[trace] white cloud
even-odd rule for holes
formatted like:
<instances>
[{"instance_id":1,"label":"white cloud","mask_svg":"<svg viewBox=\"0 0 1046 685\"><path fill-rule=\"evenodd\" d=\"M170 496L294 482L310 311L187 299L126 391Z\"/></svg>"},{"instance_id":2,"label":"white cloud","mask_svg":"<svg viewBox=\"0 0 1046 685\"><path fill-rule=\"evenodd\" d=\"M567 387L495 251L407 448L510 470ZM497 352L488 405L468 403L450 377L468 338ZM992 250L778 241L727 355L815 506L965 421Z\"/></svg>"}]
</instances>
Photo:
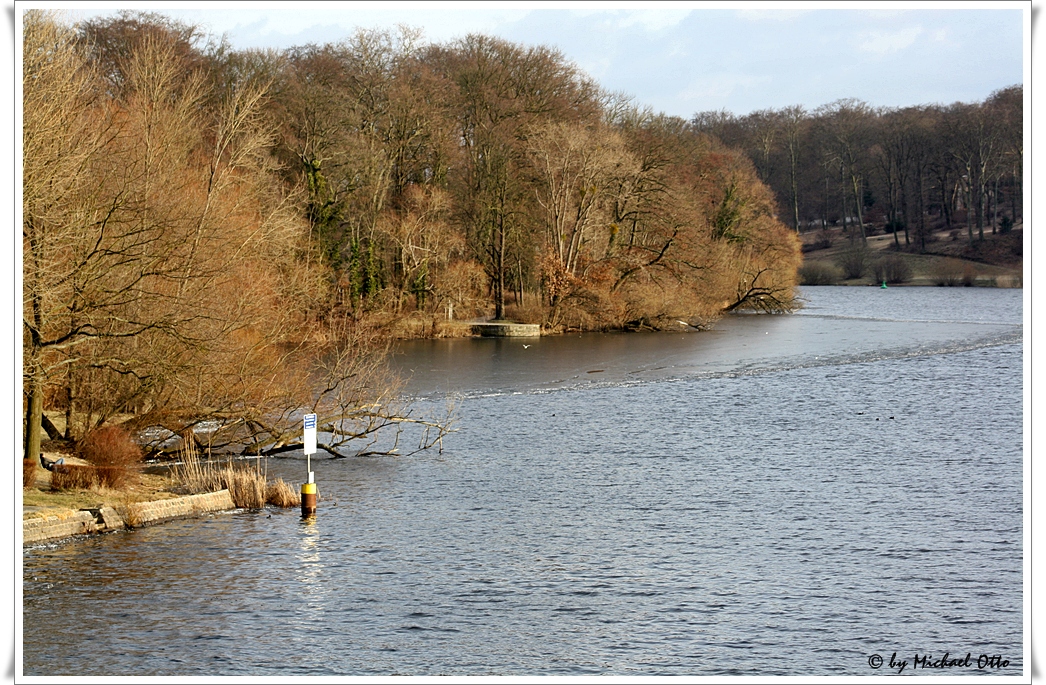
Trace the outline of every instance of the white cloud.
<instances>
[{"instance_id":1,"label":"white cloud","mask_svg":"<svg viewBox=\"0 0 1046 685\"><path fill-rule=\"evenodd\" d=\"M677 93L676 99L689 105L698 104L704 109L718 109L733 95L739 91L745 91L770 84L771 78L763 76L756 76L740 73L710 73L690 81L685 88Z\"/></svg>"},{"instance_id":2,"label":"white cloud","mask_svg":"<svg viewBox=\"0 0 1046 685\"><path fill-rule=\"evenodd\" d=\"M693 7L666 8L662 6L652 6L641 10L601 8L597 9L571 9L571 14L577 17L598 19L614 29L626 29L632 27L638 27L651 33L676 26L694 11Z\"/></svg>"},{"instance_id":3,"label":"white cloud","mask_svg":"<svg viewBox=\"0 0 1046 685\"><path fill-rule=\"evenodd\" d=\"M693 10L689 7L679 9L666 9L632 10L623 12L621 17L616 21L618 28L627 28L633 26L639 26L648 31L654 32L675 26L684 20Z\"/></svg>"},{"instance_id":4,"label":"white cloud","mask_svg":"<svg viewBox=\"0 0 1046 685\"><path fill-rule=\"evenodd\" d=\"M587 75L598 80L605 79L606 76L613 73L612 70L615 65L614 60L609 56L604 56L597 58L590 57L576 61L578 67Z\"/></svg>"},{"instance_id":5,"label":"white cloud","mask_svg":"<svg viewBox=\"0 0 1046 685\"><path fill-rule=\"evenodd\" d=\"M739 18L751 21L785 21L794 19L804 14L808 13L808 10L789 10L767 9L745 9L737 12Z\"/></svg>"},{"instance_id":6,"label":"white cloud","mask_svg":"<svg viewBox=\"0 0 1046 685\"><path fill-rule=\"evenodd\" d=\"M912 45L922 33L922 28L917 26L892 32L880 31L867 32L863 34L864 38L857 46L861 51L884 55L901 51Z\"/></svg>"}]
</instances>

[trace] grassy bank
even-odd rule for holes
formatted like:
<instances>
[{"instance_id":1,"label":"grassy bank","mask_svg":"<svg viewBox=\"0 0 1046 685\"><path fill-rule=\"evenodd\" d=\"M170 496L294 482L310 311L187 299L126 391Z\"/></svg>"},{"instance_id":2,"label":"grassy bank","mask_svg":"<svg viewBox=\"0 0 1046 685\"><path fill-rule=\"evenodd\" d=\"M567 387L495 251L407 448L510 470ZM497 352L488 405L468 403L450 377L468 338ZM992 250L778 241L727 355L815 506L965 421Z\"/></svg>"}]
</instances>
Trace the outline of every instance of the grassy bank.
<instances>
[{"instance_id":1,"label":"grassy bank","mask_svg":"<svg viewBox=\"0 0 1046 685\"><path fill-rule=\"evenodd\" d=\"M868 236L866 251L848 240L842 229L803 233L804 263L800 270L800 283L807 285L868 285L880 283L883 277L892 285L946 286L1023 287L1023 230L1017 229L1005 234L986 234L983 242L977 240L971 249L965 231L939 231L931 235L923 253L916 244L905 246L903 233L896 242L892 233Z\"/></svg>"},{"instance_id":2,"label":"grassy bank","mask_svg":"<svg viewBox=\"0 0 1046 685\"><path fill-rule=\"evenodd\" d=\"M70 490L52 490L51 473L36 464L33 469L32 484L23 488L24 518L53 515L64 510L76 511L84 508L97 507L102 504L122 505L180 497L173 489L174 484L167 476L141 473L139 480L129 487L117 490L97 486ZM84 461L56 452L45 452L45 458L54 459L65 456L67 463L86 465Z\"/></svg>"},{"instance_id":3,"label":"grassy bank","mask_svg":"<svg viewBox=\"0 0 1046 685\"><path fill-rule=\"evenodd\" d=\"M261 508L266 506L293 507L301 503L296 490L279 478L271 481L258 464L203 461L191 442L182 450L177 463L164 473L148 473L143 464L128 465L119 487L110 487L99 476L102 467L78 456L74 446L60 441L47 441L45 445L44 458L50 461L64 460L63 464L51 470L43 468L38 459L23 461L23 518L57 516L87 508L97 508L103 505L118 507L228 489L237 508ZM53 416L56 423L61 421L61 416Z\"/></svg>"}]
</instances>

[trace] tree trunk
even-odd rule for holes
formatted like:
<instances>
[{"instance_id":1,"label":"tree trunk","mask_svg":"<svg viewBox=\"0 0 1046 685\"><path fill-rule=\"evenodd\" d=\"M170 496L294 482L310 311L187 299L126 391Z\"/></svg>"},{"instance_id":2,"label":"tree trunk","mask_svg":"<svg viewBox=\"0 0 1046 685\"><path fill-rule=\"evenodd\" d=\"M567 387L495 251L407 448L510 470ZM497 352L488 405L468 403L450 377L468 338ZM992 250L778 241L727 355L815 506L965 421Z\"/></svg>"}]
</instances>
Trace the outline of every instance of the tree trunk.
<instances>
[{"instance_id":1,"label":"tree trunk","mask_svg":"<svg viewBox=\"0 0 1046 685\"><path fill-rule=\"evenodd\" d=\"M1016 223L1017 219L1017 193L1018 187L1017 168L1015 164L1012 176L1011 207L1011 213L1013 222Z\"/></svg>"},{"instance_id":2,"label":"tree trunk","mask_svg":"<svg viewBox=\"0 0 1046 685\"><path fill-rule=\"evenodd\" d=\"M899 250L900 247L898 233L898 217L899 213L905 214L905 226L907 226L907 220L903 190L903 181L898 180L896 195L890 199L893 206L892 232L894 237L895 247ZM902 208L899 211L897 207L899 201Z\"/></svg>"},{"instance_id":3,"label":"tree trunk","mask_svg":"<svg viewBox=\"0 0 1046 685\"><path fill-rule=\"evenodd\" d=\"M951 230L952 228L952 219L950 209L950 204L947 195L946 184L947 186L947 181L946 177L941 179L940 194L941 210L943 213L945 221L946 229Z\"/></svg>"},{"instance_id":4,"label":"tree trunk","mask_svg":"<svg viewBox=\"0 0 1046 685\"><path fill-rule=\"evenodd\" d=\"M904 183L903 181L900 188L901 196L901 209L904 220L903 230L905 235L905 246L910 245L909 228L911 221L910 213L911 209L908 192L910 177Z\"/></svg>"},{"instance_id":5,"label":"tree trunk","mask_svg":"<svg viewBox=\"0 0 1046 685\"><path fill-rule=\"evenodd\" d=\"M887 195L889 207L889 221L895 242L895 246L899 248L899 239L897 233L897 226L899 214L900 181L893 160L889 160L886 174L887 178Z\"/></svg>"},{"instance_id":6,"label":"tree trunk","mask_svg":"<svg viewBox=\"0 0 1046 685\"><path fill-rule=\"evenodd\" d=\"M43 373L38 359L34 359L31 363L31 369L28 381L28 391L25 426L25 446L24 458L35 460L41 453L42 435L43 399Z\"/></svg>"},{"instance_id":7,"label":"tree trunk","mask_svg":"<svg viewBox=\"0 0 1046 685\"><path fill-rule=\"evenodd\" d=\"M504 318L504 294L505 272L504 258L505 256L505 239L504 216L504 212L499 212L497 222L497 228L495 236L495 262L494 266L495 270L494 294L495 304L495 319L499 320Z\"/></svg>"},{"instance_id":8,"label":"tree trunk","mask_svg":"<svg viewBox=\"0 0 1046 685\"><path fill-rule=\"evenodd\" d=\"M998 176L996 176L994 180L994 187L991 195L992 209L992 234L995 235L997 231L996 230L998 219Z\"/></svg>"},{"instance_id":9,"label":"tree trunk","mask_svg":"<svg viewBox=\"0 0 1046 685\"><path fill-rule=\"evenodd\" d=\"M867 242L863 221L862 200L860 192L860 178L855 175L851 175L855 204L856 205L857 219L862 244L866 244Z\"/></svg>"},{"instance_id":10,"label":"tree trunk","mask_svg":"<svg viewBox=\"0 0 1046 685\"><path fill-rule=\"evenodd\" d=\"M921 245L921 250L924 254L926 250L926 214L924 202L924 182L921 170L918 176L918 191L919 233Z\"/></svg>"},{"instance_id":11,"label":"tree trunk","mask_svg":"<svg viewBox=\"0 0 1046 685\"><path fill-rule=\"evenodd\" d=\"M828 231L828 217L829 195L829 178L826 170L824 177L825 184L824 191L824 199L822 217L822 229Z\"/></svg>"},{"instance_id":12,"label":"tree trunk","mask_svg":"<svg viewBox=\"0 0 1046 685\"><path fill-rule=\"evenodd\" d=\"M847 194L845 179L845 171L841 164L840 167L840 205L842 216L841 218L844 231L848 237L852 240L852 233L849 228L847 217L848 211L846 206L847 204Z\"/></svg>"},{"instance_id":13,"label":"tree trunk","mask_svg":"<svg viewBox=\"0 0 1046 685\"><path fill-rule=\"evenodd\" d=\"M524 298L524 289L521 259L517 257L517 268L518 290L517 305L522 308L524 305L523 296Z\"/></svg>"},{"instance_id":14,"label":"tree trunk","mask_svg":"<svg viewBox=\"0 0 1046 685\"><path fill-rule=\"evenodd\" d=\"M791 187L792 195L793 217L797 234L800 233L800 221L798 200L797 179L797 162L793 151L790 157L791 165Z\"/></svg>"},{"instance_id":15,"label":"tree trunk","mask_svg":"<svg viewBox=\"0 0 1046 685\"><path fill-rule=\"evenodd\" d=\"M56 440L61 438L62 434L49 418L47 417L46 413L41 413L41 426L43 430L51 440Z\"/></svg>"},{"instance_id":16,"label":"tree trunk","mask_svg":"<svg viewBox=\"0 0 1046 685\"><path fill-rule=\"evenodd\" d=\"M66 397L65 418L65 431L63 437L67 440L73 440L73 431L72 427L75 398L75 393L74 384L75 380L73 363L67 366L67 372L65 392Z\"/></svg>"},{"instance_id":17,"label":"tree trunk","mask_svg":"<svg viewBox=\"0 0 1046 685\"><path fill-rule=\"evenodd\" d=\"M967 187L966 197L967 223L969 245L972 249L974 242L973 232L972 201L972 188Z\"/></svg>"},{"instance_id":18,"label":"tree trunk","mask_svg":"<svg viewBox=\"0 0 1046 685\"><path fill-rule=\"evenodd\" d=\"M968 202L967 211L967 218L968 240L969 247L973 248L974 242L972 212ZM971 200L968 196L968 201Z\"/></svg>"},{"instance_id":19,"label":"tree trunk","mask_svg":"<svg viewBox=\"0 0 1046 685\"><path fill-rule=\"evenodd\" d=\"M40 293L34 290L31 299L32 325L29 329L29 347L27 351L29 372L29 376L26 380L26 410L24 444L24 458L36 459L41 454L44 377L41 334L43 322L42 303ZM36 226L30 223L30 254L34 277L40 273L40 248Z\"/></svg>"},{"instance_id":20,"label":"tree trunk","mask_svg":"<svg viewBox=\"0 0 1046 685\"><path fill-rule=\"evenodd\" d=\"M979 241L983 242L984 236L985 193L984 183L980 180L978 183L977 204L976 208L977 214L977 219L976 219L978 231Z\"/></svg>"}]
</instances>

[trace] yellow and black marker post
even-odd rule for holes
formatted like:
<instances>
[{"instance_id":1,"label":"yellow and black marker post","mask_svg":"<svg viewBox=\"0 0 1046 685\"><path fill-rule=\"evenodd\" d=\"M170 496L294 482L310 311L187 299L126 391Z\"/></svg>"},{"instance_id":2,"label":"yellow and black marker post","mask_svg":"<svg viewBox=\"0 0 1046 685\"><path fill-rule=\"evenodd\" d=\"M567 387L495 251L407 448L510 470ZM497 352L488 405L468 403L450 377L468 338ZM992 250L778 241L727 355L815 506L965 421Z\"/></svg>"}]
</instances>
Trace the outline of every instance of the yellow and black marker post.
<instances>
[{"instance_id":1,"label":"yellow and black marker post","mask_svg":"<svg viewBox=\"0 0 1046 685\"><path fill-rule=\"evenodd\" d=\"M304 451L307 458L307 481L301 485L301 509L303 518L314 516L317 510L318 490L314 474L311 469L311 454L316 453L316 440L317 418L316 414L306 414L304 418L304 434L303 439Z\"/></svg>"},{"instance_id":2,"label":"yellow and black marker post","mask_svg":"<svg viewBox=\"0 0 1046 685\"><path fill-rule=\"evenodd\" d=\"M301 509L303 518L315 515L317 508L318 490L317 485L314 481L314 475L310 470L309 475L309 482L303 483L301 487Z\"/></svg>"}]
</instances>

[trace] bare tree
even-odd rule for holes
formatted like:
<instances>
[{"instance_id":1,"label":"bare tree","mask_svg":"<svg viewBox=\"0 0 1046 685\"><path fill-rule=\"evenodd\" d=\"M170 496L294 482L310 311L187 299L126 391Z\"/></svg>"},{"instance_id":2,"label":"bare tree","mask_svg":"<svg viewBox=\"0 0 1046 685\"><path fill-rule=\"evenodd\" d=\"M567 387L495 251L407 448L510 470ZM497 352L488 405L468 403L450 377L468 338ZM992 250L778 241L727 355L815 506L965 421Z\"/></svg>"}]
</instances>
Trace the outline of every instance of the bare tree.
<instances>
[{"instance_id":1,"label":"bare tree","mask_svg":"<svg viewBox=\"0 0 1046 685\"><path fill-rule=\"evenodd\" d=\"M595 224L609 225L611 234L603 237L604 246L617 234L616 224L600 220L599 213L614 201L613 193L621 187L624 179L634 176L639 168L616 133L579 124L552 123L529 135L529 150L539 181L535 190L538 202L544 211L546 244L564 272L575 277L584 261L584 253L594 238L592 232Z\"/></svg>"},{"instance_id":2,"label":"bare tree","mask_svg":"<svg viewBox=\"0 0 1046 685\"><path fill-rule=\"evenodd\" d=\"M56 15L33 10L23 14L22 230L23 234L23 369L27 407L25 457L34 459L40 450L45 382L69 362L47 353L69 347L86 325L81 321L77 310L64 307L59 290L67 290L71 278L82 266L83 257L72 257L65 248L67 233L77 233L84 223L104 222L107 214L86 212L79 198L89 191L82 170L91 163L111 135L112 119L98 121L93 118L97 101L97 84L84 56L76 48L76 36ZM52 328L56 320L64 324L59 330Z\"/></svg>"},{"instance_id":3,"label":"bare tree","mask_svg":"<svg viewBox=\"0 0 1046 685\"><path fill-rule=\"evenodd\" d=\"M832 143L833 154L839 165L840 171L849 186L857 217L860 238L863 244L867 241L863 218L864 190L866 167L866 153L868 146L868 125L872 116L871 110L865 103L852 99L844 99L820 108L818 112L825 134Z\"/></svg>"},{"instance_id":4,"label":"bare tree","mask_svg":"<svg viewBox=\"0 0 1046 685\"><path fill-rule=\"evenodd\" d=\"M952 140L952 153L963 171L964 188L967 194L968 216L967 222L969 241L973 245L973 224L975 215L979 241L984 239L984 217L988 187L991 172L998 161L1002 147L1000 139L1000 125L987 106L975 105L953 107L954 133Z\"/></svg>"},{"instance_id":5,"label":"bare tree","mask_svg":"<svg viewBox=\"0 0 1046 685\"><path fill-rule=\"evenodd\" d=\"M996 91L988 100L986 104L990 111L990 115L999 127L1000 143L1001 148L997 164L997 178L1009 173L1011 189L1011 214L1013 222L1017 221L1022 200L1023 166L1023 121L1024 109L1023 88L1018 85Z\"/></svg>"},{"instance_id":6,"label":"bare tree","mask_svg":"<svg viewBox=\"0 0 1046 685\"><path fill-rule=\"evenodd\" d=\"M934 108L912 108L907 111L911 136L911 174L914 179L914 189L913 193L916 198L916 211L918 218L918 225L915 230L922 251L926 251L926 239L930 231L926 223L927 213L927 192L926 181L931 178L934 153L934 133L935 121L940 112Z\"/></svg>"},{"instance_id":7,"label":"bare tree","mask_svg":"<svg viewBox=\"0 0 1046 685\"><path fill-rule=\"evenodd\" d=\"M801 161L804 139L808 125L806 110L800 105L784 108L780 113L788 153L789 171L789 183L792 211L792 218L795 231L799 233L800 225L799 176L801 172Z\"/></svg>"},{"instance_id":8,"label":"bare tree","mask_svg":"<svg viewBox=\"0 0 1046 685\"><path fill-rule=\"evenodd\" d=\"M45 390L66 384L67 417L80 417L83 432L119 416L129 428L163 427L178 436L195 427L210 426L214 443L244 442L271 447L286 440L303 408L315 407L335 429L339 446L413 419L389 399L396 385L378 372L386 338L361 334L347 322L336 326L312 316L329 300L323 269L301 269L313 253L296 195L277 184L271 149L274 138L266 104L274 71L262 62L210 74L190 66L207 60L179 61L179 42L167 32L147 32L113 63L121 76L118 91L106 85L87 46L55 16L33 10L25 14L23 166L23 269L26 453L39 452Z\"/></svg>"},{"instance_id":9,"label":"bare tree","mask_svg":"<svg viewBox=\"0 0 1046 685\"><path fill-rule=\"evenodd\" d=\"M489 37L472 35L457 43L455 55L445 60L448 73L459 85L460 135L463 169L454 179L460 217L467 230L467 242L489 275L496 319L504 316L506 275L516 260L533 259L533 254L509 254L513 247L529 241L522 238L532 230L534 199L523 170L529 166L526 158L525 139L533 124L540 121L597 118L598 90L558 53L547 48L527 48Z\"/></svg>"},{"instance_id":10,"label":"bare tree","mask_svg":"<svg viewBox=\"0 0 1046 685\"><path fill-rule=\"evenodd\" d=\"M915 153L915 118L910 110L891 111L882 109L878 114L875 135L876 142L872 145L871 154L886 193L888 207L889 225L894 235L894 245L899 247L898 228L903 224L906 245L911 244L908 229L910 223L907 192Z\"/></svg>"}]
</instances>

